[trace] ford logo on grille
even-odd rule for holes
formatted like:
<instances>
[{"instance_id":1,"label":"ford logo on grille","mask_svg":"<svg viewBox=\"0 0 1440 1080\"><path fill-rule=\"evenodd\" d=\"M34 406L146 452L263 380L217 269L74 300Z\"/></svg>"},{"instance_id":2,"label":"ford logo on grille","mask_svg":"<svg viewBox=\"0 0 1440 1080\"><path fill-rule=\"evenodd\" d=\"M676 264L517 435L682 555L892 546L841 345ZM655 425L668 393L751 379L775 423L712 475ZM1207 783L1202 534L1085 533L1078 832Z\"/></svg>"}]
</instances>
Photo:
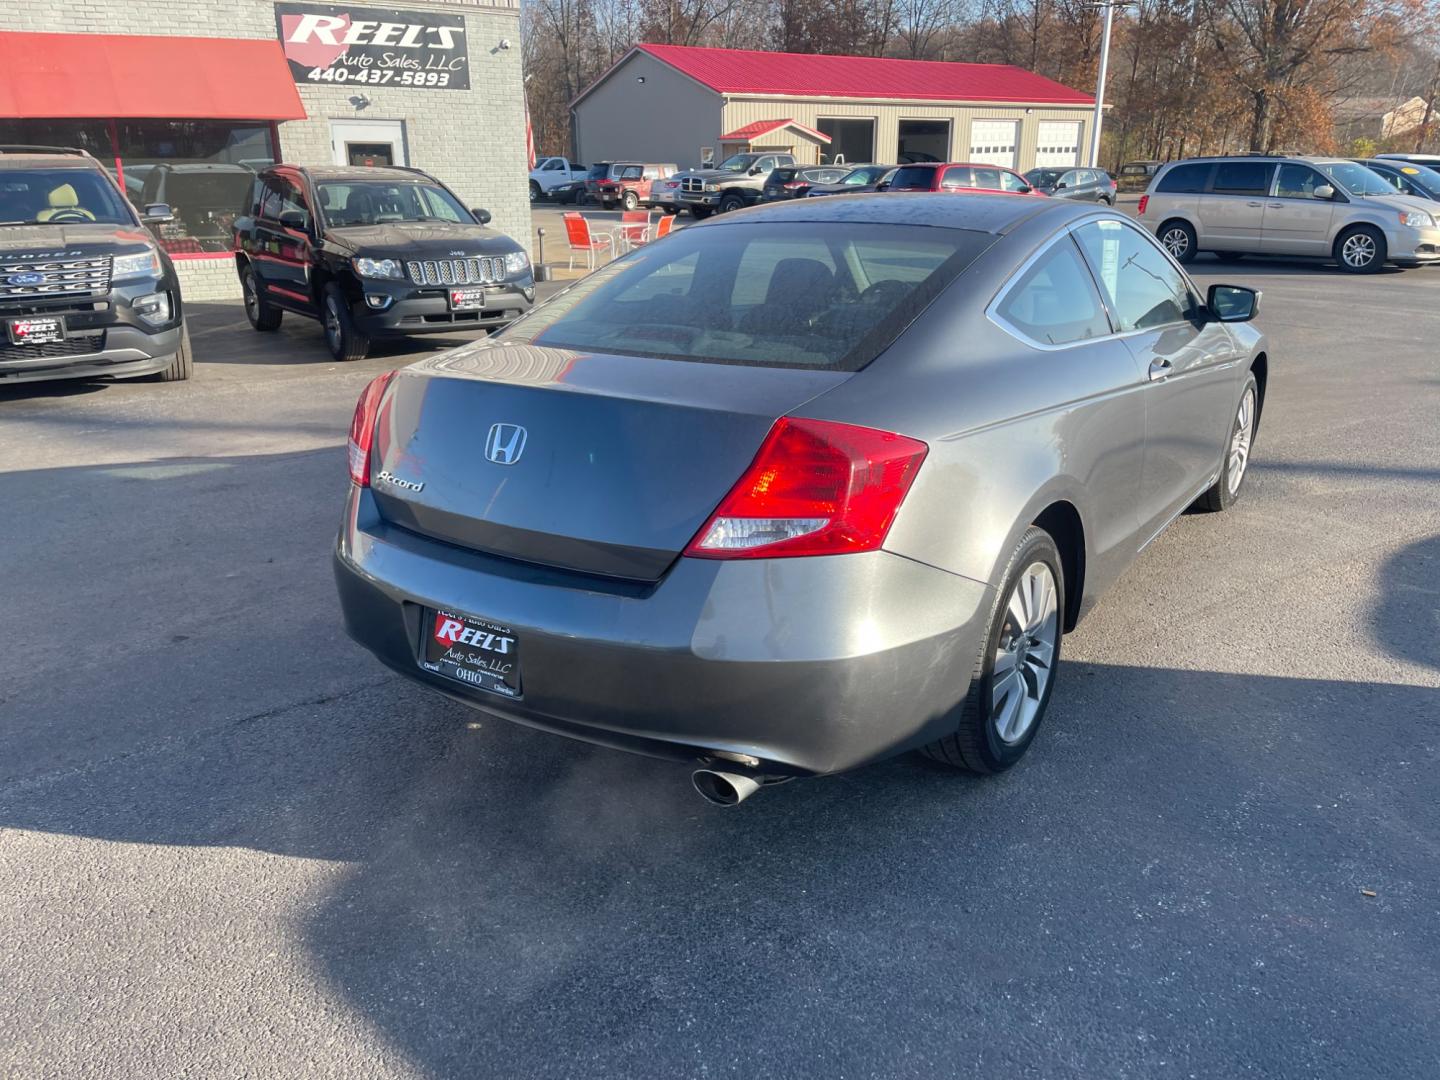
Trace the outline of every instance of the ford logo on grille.
<instances>
[{"instance_id":1,"label":"ford logo on grille","mask_svg":"<svg viewBox=\"0 0 1440 1080\"><path fill-rule=\"evenodd\" d=\"M10 275L8 283L15 286L28 286L41 284L45 282L46 277L43 273L35 272L24 272Z\"/></svg>"}]
</instances>

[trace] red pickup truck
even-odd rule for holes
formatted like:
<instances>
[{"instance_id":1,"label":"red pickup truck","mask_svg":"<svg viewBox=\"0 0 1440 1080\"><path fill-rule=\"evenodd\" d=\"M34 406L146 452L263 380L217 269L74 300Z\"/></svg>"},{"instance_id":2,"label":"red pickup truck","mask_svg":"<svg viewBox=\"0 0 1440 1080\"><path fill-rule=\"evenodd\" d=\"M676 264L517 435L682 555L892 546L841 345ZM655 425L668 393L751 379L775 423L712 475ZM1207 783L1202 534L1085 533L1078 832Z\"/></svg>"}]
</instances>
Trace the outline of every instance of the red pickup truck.
<instances>
[{"instance_id":1,"label":"red pickup truck","mask_svg":"<svg viewBox=\"0 0 1440 1080\"><path fill-rule=\"evenodd\" d=\"M598 184L598 196L603 206L608 209L619 205L627 210L633 210L640 206L655 206L652 188L656 181L667 179L679 171L674 163L665 164L632 162L615 164L610 170L609 176Z\"/></svg>"}]
</instances>

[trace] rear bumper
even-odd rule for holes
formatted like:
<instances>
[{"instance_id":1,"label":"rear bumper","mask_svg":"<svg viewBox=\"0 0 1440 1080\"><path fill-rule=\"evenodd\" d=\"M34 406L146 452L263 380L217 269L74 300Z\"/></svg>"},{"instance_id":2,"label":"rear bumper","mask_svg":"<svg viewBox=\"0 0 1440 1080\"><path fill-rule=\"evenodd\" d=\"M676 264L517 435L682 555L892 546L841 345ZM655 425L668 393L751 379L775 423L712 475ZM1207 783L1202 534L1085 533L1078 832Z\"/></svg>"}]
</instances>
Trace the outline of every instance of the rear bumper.
<instances>
[{"instance_id":1,"label":"rear bumper","mask_svg":"<svg viewBox=\"0 0 1440 1080\"><path fill-rule=\"evenodd\" d=\"M725 561L680 559L659 582L648 585L614 583L497 559L429 540L381 521L369 492L351 488L335 557L335 571L346 631L395 671L477 709L558 734L655 756L705 762L718 752L759 758L759 771L806 776L845 770L921 745L953 730L952 710L965 695L988 609L987 587L884 551L827 558ZM512 700L477 690L418 668L422 607L443 608L507 625L518 637L523 698Z\"/></svg>"}]
</instances>

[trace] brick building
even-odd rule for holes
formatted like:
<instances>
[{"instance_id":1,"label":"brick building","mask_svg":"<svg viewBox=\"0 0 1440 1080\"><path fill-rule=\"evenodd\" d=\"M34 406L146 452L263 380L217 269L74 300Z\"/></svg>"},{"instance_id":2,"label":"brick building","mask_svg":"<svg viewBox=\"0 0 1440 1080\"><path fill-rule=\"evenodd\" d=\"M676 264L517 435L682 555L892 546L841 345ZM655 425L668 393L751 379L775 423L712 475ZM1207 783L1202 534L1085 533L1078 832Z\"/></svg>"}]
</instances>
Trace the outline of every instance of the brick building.
<instances>
[{"instance_id":1,"label":"brick building","mask_svg":"<svg viewBox=\"0 0 1440 1080\"><path fill-rule=\"evenodd\" d=\"M111 168L135 203L168 202L176 212L175 224L159 227L159 241L174 257L188 300L239 297L230 247L229 223L245 198L254 170L279 160L300 164L397 164L424 168L452 187L467 205L491 210L493 226L529 246L530 226L518 0L399 0L403 7L268 0L61 0L47 4L11 4L0 9L0 142L82 146Z\"/></svg>"}]
</instances>

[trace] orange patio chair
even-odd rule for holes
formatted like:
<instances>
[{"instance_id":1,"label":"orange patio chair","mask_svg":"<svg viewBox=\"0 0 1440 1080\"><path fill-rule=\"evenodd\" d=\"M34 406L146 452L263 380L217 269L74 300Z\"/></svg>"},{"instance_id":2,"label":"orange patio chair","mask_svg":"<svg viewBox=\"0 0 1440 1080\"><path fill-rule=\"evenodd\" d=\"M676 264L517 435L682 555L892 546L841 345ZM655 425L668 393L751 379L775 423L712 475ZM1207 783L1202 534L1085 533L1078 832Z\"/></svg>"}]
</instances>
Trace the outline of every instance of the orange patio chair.
<instances>
[{"instance_id":1,"label":"orange patio chair","mask_svg":"<svg viewBox=\"0 0 1440 1080\"><path fill-rule=\"evenodd\" d=\"M591 270L595 269L597 252L606 252L613 257L614 251L614 237L607 234L596 235L592 233L589 222L579 212L568 212L563 215L570 252L569 268L573 270L576 252L583 252L587 260L587 268Z\"/></svg>"},{"instance_id":2,"label":"orange patio chair","mask_svg":"<svg viewBox=\"0 0 1440 1080\"><path fill-rule=\"evenodd\" d=\"M619 231L627 250L644 245L650 238L650 213L646 210L622 211L620 231Z\"/></svg>"}]
</instances>

